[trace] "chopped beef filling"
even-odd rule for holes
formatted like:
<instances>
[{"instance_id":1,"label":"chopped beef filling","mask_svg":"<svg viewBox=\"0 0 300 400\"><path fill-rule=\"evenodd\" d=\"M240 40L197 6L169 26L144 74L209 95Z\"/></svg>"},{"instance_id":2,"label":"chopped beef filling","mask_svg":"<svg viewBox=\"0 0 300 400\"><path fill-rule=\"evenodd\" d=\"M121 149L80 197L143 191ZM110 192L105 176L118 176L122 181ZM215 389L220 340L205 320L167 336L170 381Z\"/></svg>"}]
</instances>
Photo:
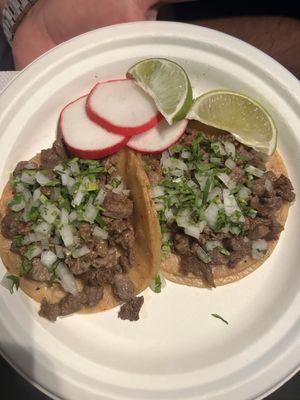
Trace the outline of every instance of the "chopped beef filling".
<instances>
[{"instance_id":1,"label":"chopped beef filling","mask_svg":"<svg viewBox=\"0 0 300 400\"><path fill-rule=\"evenodd\" d=\"M65 160L67 157L63 144L60 140L56 140L53 145L50 149L42 150L41 153L41 168L44 169L51 169L58 165L61 161Z\"/></svg>"},{"instance_id":2,"label":"chopped beef filling","mask_svg":"<svg viewBox=\"0 0 300 400\"><path fill-rule=\"evenodd\" d=\"M133 203L118 171L118 154L100 160L68 159L61 141L57 140L50 149L41 151L41 165L26 161L18 163L13 175L13 198L8 204L8 211L1 222L1 234L11 240L11 250L22 258L20 274L33 281L47 283L49 287L60 282L67 294L59 303L53 304L44 299L39 314L53 322L58 317L68 315L78 311L84 306L96 306L102 299L104 285L111 285L113 294L118 301L128 301L134 298L135 292L134 284L126 274L134 263L134 231L130 218L133 212ZM75 279L80 279L84 286L80 293Z\"/></svg>"},{"instance_id":3,"label":"chopped beef filling","mask_svg":"<svg viewBox=\"0 0 300 400\"><path fill-rule=\"evenodd\" d=\"M88 287L84 287L82 291L76 295L68 294L58 303L50 303L44 298L42 301L39 313L40 316L45 318L53 322L60 316L66 316L79 311L82 306L95 306L99 303L103 296L103 288Z\"/></svg>"},{"instance_id":4,"label":"chopped beef filling","mask_svg":"<svg viewBox=\"0 0 300 400\"><path fill-rule=\"evenodd\" d=\"M131 299L122 305L118 314L118 317L123 320L135 321L139 320L139 313L142 306L144 302L144 297L142 296L138 296L140 297L135 297Z\"/></svg>"},{"instance_id":5,"label":"chopped beef filling","mask_svg":"<svg viewBox=\"0 0 300 400\"><path fill-rule=\"evenodd\" d=\"M277 240L283 228L275 217L285 202L293 202L295 195L291 181L284 175L278 176L266 167L266 157L238 142L229 133L209 138L195 130L187 130L181 140L161 155L143 156L146 172L152 185L153 197L157 210L163 238L162 257L172 251L179 256L181 272L185 275L189 274L200 277L211 287L215 286L213 275L214 269L221 265L232 269L240 262L248 257L257 258L264 255L269 241Z\"/></svg>"}]
</instances>

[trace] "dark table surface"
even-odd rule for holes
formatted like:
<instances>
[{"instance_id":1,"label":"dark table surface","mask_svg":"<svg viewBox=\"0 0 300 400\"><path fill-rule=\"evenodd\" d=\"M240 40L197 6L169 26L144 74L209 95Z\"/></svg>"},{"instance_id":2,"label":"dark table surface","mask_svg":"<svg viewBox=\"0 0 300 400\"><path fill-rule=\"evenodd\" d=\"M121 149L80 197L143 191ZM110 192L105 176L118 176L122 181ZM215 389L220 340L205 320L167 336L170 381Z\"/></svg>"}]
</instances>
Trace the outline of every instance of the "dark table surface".
<instances>
[{"instance_id":1,"label":"dark table surface","mask_svg":"<svg viewBox=\"0 0 300 400\"><path fill-rule=\"evenodd\" d=\"M49 398L34 387L13 370L7 362L0 356L1 395L0 396L1 400L48 400ZM283 386L271 395L266 398L268 400L300 400L300 373L299 373Z\"/></svg>"}]
</instances>

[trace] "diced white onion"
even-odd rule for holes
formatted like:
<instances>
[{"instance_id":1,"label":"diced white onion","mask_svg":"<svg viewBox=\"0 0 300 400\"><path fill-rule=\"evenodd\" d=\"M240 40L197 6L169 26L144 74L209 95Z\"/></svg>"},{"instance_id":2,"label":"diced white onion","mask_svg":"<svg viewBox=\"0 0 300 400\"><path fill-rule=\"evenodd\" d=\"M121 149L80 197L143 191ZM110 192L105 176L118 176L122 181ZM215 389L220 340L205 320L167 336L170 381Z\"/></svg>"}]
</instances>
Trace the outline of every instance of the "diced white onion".
<instances>
[{"instance_id":1,"label":"diced white onion","mask_svg":"<svg viewBox=\"0 0 300 400\"><path fill-rule=\"evenodd\" d=\"M47 204L42 204L40 207L40 214L43 219L50 224L53 224L60 212L60 211L55 205L50 203L45 203Z\"/></svg>"},{"instance_id":2,"label":"diced white onion","mask_svg":"<svg viewBox=\"0 0 300 400\"><path fill-rule=\"evenodd\" d=\"M202 247L198 246L196 250L197 255L201 261L202 260L205 263L209 263L211 261L211 257L206 253Z\"/></svg>"},{"instance_id":3,"label":"diced white onion","mask_svg":"<svg viewBox=\"0 0 300 400\"><path fill-rule=\"evenodd\" d=\"M80 169L77 161L73 161L69 163L70 167L70 169L73 175L76 176L80 173Z\"/></svg>"},{"instance_id":4,"label":"diced white onion","mask_svg":"<svg viewBox=\"0 0 300 400\"><path fill-rule=\"evenodd\" d=\"M241 229L239 227L235 226L231 226L229 229L229 230L232 234L239 235L241 231Z\"/></svg>"},{"instance_id":5,"label":"diced white onion","mask_svg":"<svg viewBox=\"0 0 300 400\"><path fill-rule=\"evenodd\" d=\"M66 187L71 188L75 183L76 182L74 178L70 177L68 174L64 173L62 175L61 173L61 177L62 185L64 186L68 186Z\"/></svg>"},{"instance_id":6,"label":"diced white onion","mask_svg":"<svg viewBox=\"0 0 300 400\"><path fill-rule=\"evenodd\" d=\"M226 153L223 146L220 142L215 142L214 141L213 146L219 150L215 153L222 155L226 155Z\"/></svg>"},{"instance_id":7,"label":"diced white onion","mask_svg":"<svg viewBox=\"0 0 300 400\"><path fill-rule=\"evenodd\" d=\"M69 215L67 210L63 208L62 207L60 214L60 221L62 225L68 224L69 220Z\"/></svg>"},{"instance_id":8,"label":"diced white onion","mask_svg":"<svg viewBox=\"0 0 300 400\"><path fill-rule=\"evenodd\" d=\"M268 179L266 179L265 182L265 187L268 192L272 192L273 190L273 186L272 182Z\"/></svg>"},{"instance_id":9,"label":"diced white onion","mask_svg":"<svg viewBox=\"0 0 300 400\"><path fill-rule=\"evenodd\" d=\"M36 181L35 176L35 172L31 172L23 171L21 176L21 180L22 182L30 185L34 185Z\"/></svg>"},{"instance_id":10,"label":"diced white onion","mask_svg":"<svg viewBox=\"0 0 300 400\"><path fill-rule=\"evenodd\" d=\"M40 204L40 200L39 200L42 193L41 192L39 188L38 188L34 190L33 195L33 204L34 206L38 206Z\"/></svg>"},{"instance_id":11,"label":"diced white onion","mask_svg":"<svg viewBox=\"0 0 300 400\"><path fill-rule=\"evenodd\" d=\"M72 246L74 243L74 239L72 230L70 225L63 225L59 231L65 246L68 247Z\"/></svg>"},{"instance_id":12,"label":"diced white onion","mask_svg":"<svg viewBox=\"0 0 300 400\"><path fill-rule=\"evenodd\" d=\"M195 238L195 239L199 239L200 234L202 229L194 225L190 225L184 228L184 232L185 234Z\"/></svg>"},{"instance_id":13,"label":"diced white onion","mask_svg":"<svg viewBox=\"0 0 300 400\"><path fill-rule=\"evenodd\" d=\"M159 186L154 186L152 189L152 198L154 198L158 197L163 196L165 192L163 187Z\"/></svg>"},{"instance_id":14,"label":"diced white onion","mask_svg":"<svg viewBox=\"0 0 300 400\"><path fill-rule=\"evenodd\" d=\"M181 160L174 158L167 158L163 163L163 167L165 168L169 168L173 174L176 170L184 171L186 171L188 170L188 166Z\"/></svg>"},{"instance_id":15,"label":"diced white onion","mask_svg":"<svg viewBox=\"0 0 300 400\"><path fill-rule=\"evenodd\" d=\"M48 251L43 251L41 255L41 261L43 265L49 269L50 269L53 264L54 264L57 259L57 255L53 252L50 250Z\"/></svg>"},{"instance_id":16,"label":"diced white onion","mask_svg":"<svg viewBox=\"0 0 300 400\"><path fill-rule=\"evenodd\" d=\"M105 198L106 194L106 192L102 189L100 189L95 199L94 204L96 204L101 205L103 202Z\"/></svg>"},{"instance_id":17,"label":"diced white onion","mask_svg":"<svg viewBox=\"0 0 300 400\"><path fill-rule=\"evenodd\" d=\"M86 246L83 246L83 247L76 249L73 251L72 250L72 254L73 258L79 258L87 254L89 254L91 250Z\"/></svg>"},{"instance_id":18,"label":"diced white onion","mask_svg":"<svg viewBox=\"0 0 300 400\"><path fill-rule=\"evenodd\" d=\"M223 196L224 206L225 212L227 216L231 216L235 211L239 211L240 213L240 209L237 203L233 194L230 194L230 191L227 189L223 189Z\"/></svg>"},{"instance_id":19,"label":"diced white onion","mask_svg":"<svg viewBox=\"0 0 300 400\"><path fill-rule=\"evenodd\" d=\"M75 278L69 270L64 263L60 262L56 268L56 272L60 280L60 282L65 291L75 295L78 291Z\"/></svg>"},{"instance_id":20,"label":"diced white onion","mask_svg":"<svg viewBox=\"0 0 300 400\"><path fill-rule=\"evenodd\" d=\"M61 195L61 189L58 187L53 187L51 194L51 200L56 201L58 201Z\"/></svg>"},{"instance_id":21,"label":"diced white onion","mask_svg":"<svg viewBox=\"0 0 300 400\"><path fill-rule=\"evenodd\" d=\"M165 212L165 216L168 221L172 220L174 217L173 211L170 209L166 209Z\"/></svg>"},{"instance_id":22,"label":"diced white onion","mask_svg":"<svg viewBox=\"0 0 300 400\"><path fill-rule=\"evenodd\" d=\"M75 221L78 217L77 213L76 211L72 211L69 215L69 220L71 223Z\"/></svg>"},{"instance_id":23,"label":"diced white onion","mask_svg":"<svg viewBox=\"0 0 300 400\"><path fill-rule=\"evenodd\" d=\"M84 185L83 182L82 182L78 189L78 190L72 202L73 205L75 206L79 206L83 200L85 193L84 189Z\"/></svg>"},{"instance_id":24,"label":"diced white onion","mask_svg":"<svg viewBox=\"0 0 300 400\"><path fill-rule=\"evenodd\" d=\"M220 164L222 160L221 158L217 157L210 157L210 162L216 164Z\"/></svg>"},{"instance_id":25,"label":"diced white onion","mask_svg":"<svg viewBox=\"0 0 300 400\"><path fill-rule=\"evenodd\" d=\"M130 190L128 189L123 189L122 192L124 195L128 197L130 194Z\"/></svg>"},{"instance_id":26,"label":"diced white onion","mask_svg":"<svg viewBox=\"0 0 300 400\"><path fill-rule=\"evenodd\" d=\"M268 247L266 240L261 239L257 239L252 242L252 258L257 259L261 258L262 257L266 254Z\"/></svg>"},{"instance_id":27,"label":"diced white onion","mask_svg":"<svg viewBox=\"0 0 300 400\"><path fill-rule=\"evenodd\" d=\"M59 259L64 259L64 256L63 247L59 245L55 245L55 250L56 254Z\"/></svg>"},{"instance_id":28,"label":"diced white onion","mask_svg":"<svg viewBox=\"0 0 300 400\"><path fill-rule=\"evenodd\" d=\"M187 187L188 186L191 188L197 188L198 186L193 180L189 180L187 183Z\"/></svg>"},{"instance_id":29,"label":"diced white onion","mask_svg":"<svg viewBox=\"0 0 300 400\"><path fill-rule=\"evenodd\" d=\"M215 223L216 225L218 215L219 207L219 206L212 202L212 203L208 204L210 205L206 208L205 213L205 219L210 227L214 227Z\"/></svg>"},{"instance_id":30,"label":"diced white onion","mask_svg":"<svg viewBox=\"0 0 300 400\"><path fill-rule=\"evenodd\" d=\"M163 232L162 238L162 242L165 243L169 242L171 236L169 232L165 232L164 234Z\"/></svg>"},{"instance_id":31,"label":"diced white onion","mask_svg":"<svg viewBox=\"0 0 300 400\"><path fill-rule=\"evenodd\" d=\"M234 159L236 154L236 150L234 144L231 142L224 142L225 152L226 150L227 155L232 156L230 157Z\"/></svg>"},{"instance_id":32,"label":"diced white onion","mask_svg":"<svg viewBox=\"0 0 300 400\"><path fill-rule=\"evenodd\" d=\"M23 237L22 244L27 245L29 245L30 244L41 240L41 237L38 235L34 233L29 233L31 234L27 234L24 238Z\"/></svg>"},{"instance_id":33,"label":"diced white onion","mask_svg":"<svg viewBox=\"0 0 300 400\"><path fill-rule=\"evenodd\" d=\"M236 165L235 161L234 161L230 158L228 158L225 162L225 166L230 169L234 169Z\"/></svg>"},{"instance_id":34,"label":"diced white onion","mask_svg":"<svg viewBox=\"0 0 300 400\"><path fill-rule=\"evenodd\" d=\"M195 178L199 184L199 185L202 191L203 190L204 190L208 177L200 174L198 173L196 173L195 176Z\"/></svg>"},{"instance_id":35,"label":"diced white onion","mask_svg":"<svg viewBox=\"0 0 300 400\"><path fill-rule=\"evenodd\" d=\"M13 211L18 212L24 209L26 205L25 201L23 198L16 204L10 205L9 208Z\"/></svg>"},{"instance_id":36,"label":"diced white onion","mask_svg":"<svg viewBox=\"0 0 300 400\"><path fill-rule=\"evenodd\" d=\"M26 258L28 258L30 260L40 255L42 251L41 247L34 245L32 245L32 247L28 249L27 250L25 253Z\"/></svg>"},{"instance_id":37,"label":"diced white onion","mask_svg":"<svg viewBox=\"0 0 300 400\"><path fill-rule=\"evenodd\" d=\"M243 186L238 193L238 197L242 200L248 200L251 194L251 190L248 187L244 186Z\"/></svg>"},{"instance_id":38,"label":"diced white onion","mask_svg":"<svg viewBox=\"0 0 300 400\"><path fill-rule=\"evenodd\" d=\"M83 215L84 220L89 221L87 222L93 223L95 219L96 218L99 211L98 208L92 205L88 205Z\"/></svg>"},{"instance_id":39,"label":"diced white onion","mask_svg":"<svg viewBox=\"0 0 300 400\"><path fill-rule=\"evenodd\" d=\"M42 186L44 186L50 183L51 181L48 177L43 174L42 172L38 171L36 175L36 181Z\"/></svg>"},{"instance_id":40,"label":"diced white onion","mask_svg":"<svg viewBox=\"0 0 300 400\"><path fill-rule=\"evenodd\" d=\"M191 212L188 210L184 210L178 214L176 218L176 222L179 227L183 227L183 228L187 227L191 225L190 222Z\"/></svg>"},{"instance_id":41,"label":"diced white onion","mask_svg":"<svg viewBox=\"0 0 300 400\"><path fill-rule=\"evenodd\" d=\"M65 169L63 165L61 164L59 164L53 168L54 171L63 172L65 172Z\"/></svg>"},{"instance_id":42,"label":"diced white onion","mask_svg":"<svg viewBox=\"0 0 300 400\"><path fill-rule=\"evenodd\" d=\"M105 240L108 239L108 233L107 231L103 229L98 226L95 226L93 232L93 236L94 236L101 239Z\"/></svg>"},{"instance_id":43,"label":"diced white onion","mask_svg":"<svg viewBox=\"0 0 300 400\"><path fill-rule=\"evenodd\" d=\"M216 187L214 188L209 192L207 200L210 202L216 198L216 197L221 195L221 189L220 187Z\"/></svg>"},{"instance_id":44,"label":"diced white onion","mask_svg":"<svg viewBox=\"0 0 300 400\"><path fill-rule=\"evenodd\" d=\"M155 205L155 209L158 211L164 210L164 203L162 202L156 202Z\"/></svg>"},{"instance_id":45,"label":"diced white onion","mask_svg":"<svg viewBox=\"0 0 300 400\"><path fill-rule=\"evenodd\" d=\"M113 188L113 186L109 184L106 184L105 187L107 190L112 190Z\"/></svg>"},{"instance_id":46,"label":"diced white onion","mask_svg":"<svg viewBox=\"0 0 300 400\"><path fill-rule=\"evenodd\" d=\"M252 175L260 178L263 177L264 173L265 172L251 165L247 165L245 168L245 171L250 174Z\"/></svg>"},{"instance_id":47,"label":"diced white onion","mask_svg":"<svg viewBox=\"0 0 300 400\"><path fill-rule=\"evenodd\" d=\"M190 151L184 150L181 152L181 157L184 159L190 158L191 156L192 155Z\"/></svg>"},{"instance_id":48,"label":"diced white onion","mask_svg":"<svg viewBox=\"0 0 300 400\"><path fill-rule=\"evenodd\" d=\"M34 232L36 232L38 234L42 234L44 236L48 236L50 234L51 230L51 225L46 222L42 222L38 224L34 227Z\"/></svg>"},{"instance_id":49,"label":"diced white onion","mask_svg":"<svg viewBox=\"0 0 300 400\"><path fill-rule=\"evenodd\" d=\"M23 196L26 202L30 202L32 200L32 196L30 191L26 188L24 186L24 189L22 191Z\"/></svg>"},{"instance_id":50,"label":"diced white onion","mask_svg":"<svg viewBox=\"0 0 300 400\"><path fill-rule=\"evenodd\" d=\"M213 241L207 241L205 244L206 249L209 253L210 252L214 249L220 247L222 247L222 245L220 241L216 241L217 240Z\"/></svg>"},{"instance_id":51,"label":"diced white onion","mask_svg":"<svg viewBox=\"0 0 300 400\"><path fill-rule=\"evenodd\" d=\"M167 168L166 165L167 163L168 165L168 160L170 159L170 155L168 151L164 151L162 154L160 162L163 167Z\"/></svg>"},{"instance_id":52,"label":"diced white onion","mask_svg":"<svg viewBox=\"0 0 300 400\"><path fill-rule=\"evenodd\" d=\"M234 181L232 180L231 179L229 175L225 173L220 173L216 175L230 190L234 189L236 185Z\"/></svg>"}]
</instances>

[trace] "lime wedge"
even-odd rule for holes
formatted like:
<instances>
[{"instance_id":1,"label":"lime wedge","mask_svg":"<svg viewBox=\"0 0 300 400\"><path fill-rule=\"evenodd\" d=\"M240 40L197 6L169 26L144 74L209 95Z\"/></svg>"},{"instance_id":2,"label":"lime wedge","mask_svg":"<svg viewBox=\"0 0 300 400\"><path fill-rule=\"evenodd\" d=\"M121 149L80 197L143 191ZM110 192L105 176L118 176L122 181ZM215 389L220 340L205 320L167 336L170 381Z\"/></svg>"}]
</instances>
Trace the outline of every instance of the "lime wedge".
<instances>
[{"instance_id":1,"label":"lime wedge","mask_svg":"<svg viewBox=\"0 0 300 400\"><path fill-rule=\"evenodd\" d=\"M129 69L127 73L127 77L134 78L137 84L153 98L158 109L165 118L169 124L184 119L190 108L192 103L192 90L190 82L186 73L181 66L172 61L161 58L151 58L139 62Z\"/></svg>"},{"instance_id":2,"label":"lime wedge","mask_svg":"<svg viewBox=\"0 0 300 400\"><path fill-rule=\"evenodd\" d=\"M246 95L236 92L224 90L214 90L202 95L195 100L191 109L188 115L188 119L198 120L203 123L229 132L240 142L257 150L269 155L273 154L276 149L277 141L277 130L273 120L269 113L258 103Z\"/></svg>"}]
</instances>

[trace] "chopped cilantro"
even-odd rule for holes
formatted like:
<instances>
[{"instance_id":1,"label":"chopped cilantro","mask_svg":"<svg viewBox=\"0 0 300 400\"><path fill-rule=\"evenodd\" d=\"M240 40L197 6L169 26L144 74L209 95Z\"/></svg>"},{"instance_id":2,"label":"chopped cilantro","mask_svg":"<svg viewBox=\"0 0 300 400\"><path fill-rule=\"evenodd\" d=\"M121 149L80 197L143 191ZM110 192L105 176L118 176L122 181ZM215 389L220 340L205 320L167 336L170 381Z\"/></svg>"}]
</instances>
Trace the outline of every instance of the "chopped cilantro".
<instances>
[{"instance_id":1,"label":"chopped cilantro","mask_svg":"<svg viewBox=\"0 0 300 400\"><path fill-rule=\"evenodd\" d=\"M228 321L223 318L223 317L218 314L213 313L210 315L217 319L219 319L224 322L224 323L228 325L229 323Z\"/></svg>"},{"instance_id":2,"label":"chopped cilantro","mask_svg":"<svg viewBox=\"0 0 300 400\"><path fill-rule=\"evenodd\" d=\"M5 277L7 278L5 279L8 279L12 281L12 285L10 289L10 293L12 294L14 293L14 289L18 290L19 288L20 282L20 278L17 276L13 275L9 275Z\"/></svg>"},{"instance_id":3,"label":"chopped cilantro","mask_svg":"<svg viewBox=\"0 0 300 400\"><path fill-rule=\"evenodd\" d=\"M218 210L218 212L217 221L214 228L217 232L218 231L224 227L228 222L228 218L225 212L224 208L222 208Z\"/></svg>"},{"instance_id":4,"label":"chopped cilantro","mask_svg":"<svg viewBox=\"0 0 300 400\"><path fill-rule=\"evenodd\" d=\"M21 271L22 275L26 275L29 271L31 269L31 265L28 259L24 258L23 259L21 265Z\"/></svg>"},{"instance_id":5,"label":"chopped cilantro","mask_svg":"<svg viewBox=\"0 0 300 400\"><path fill-rule=\"evenodd\" d=\"M160 275L159 274L155 277L154 282L154 292L157 293L161 293L161 286L162 284Z\"/></svg>"}]
</instances>

